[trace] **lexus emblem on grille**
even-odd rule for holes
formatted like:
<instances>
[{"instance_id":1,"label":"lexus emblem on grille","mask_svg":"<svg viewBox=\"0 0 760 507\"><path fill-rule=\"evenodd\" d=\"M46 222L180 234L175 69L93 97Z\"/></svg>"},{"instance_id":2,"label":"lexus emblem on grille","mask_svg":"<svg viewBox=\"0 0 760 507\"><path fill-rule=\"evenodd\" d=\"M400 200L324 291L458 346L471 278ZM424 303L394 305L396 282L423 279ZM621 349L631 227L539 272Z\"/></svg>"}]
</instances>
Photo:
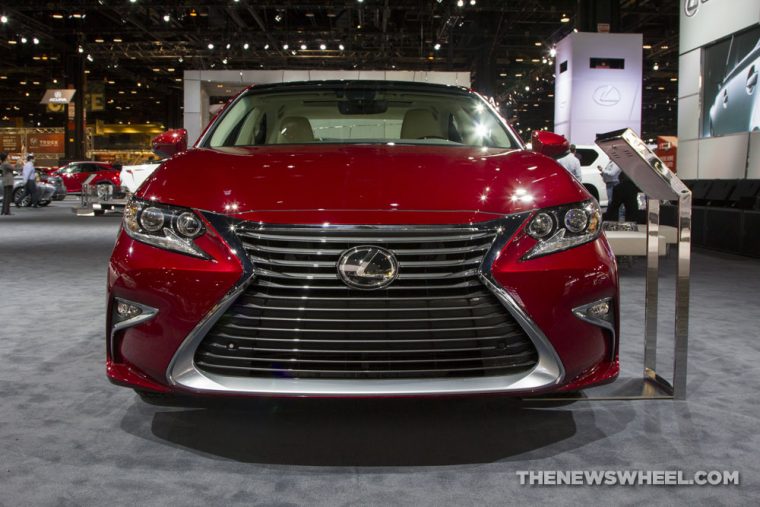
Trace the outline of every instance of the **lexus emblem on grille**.
<instances>
[{"instance_id":1,"label":"lexus emblem on grille","mask_svg":"<svg viewBox=\"0 0 760 507\"><path fill-rule=\"evenodd\" d=\"M398 275L398 262L393 253L386 249L374 246L358 246L343 252L338 260L337 267L338 275L346 285L360 289L378 289L386 287L392 283Z\"/></svg>"}]
</instances>

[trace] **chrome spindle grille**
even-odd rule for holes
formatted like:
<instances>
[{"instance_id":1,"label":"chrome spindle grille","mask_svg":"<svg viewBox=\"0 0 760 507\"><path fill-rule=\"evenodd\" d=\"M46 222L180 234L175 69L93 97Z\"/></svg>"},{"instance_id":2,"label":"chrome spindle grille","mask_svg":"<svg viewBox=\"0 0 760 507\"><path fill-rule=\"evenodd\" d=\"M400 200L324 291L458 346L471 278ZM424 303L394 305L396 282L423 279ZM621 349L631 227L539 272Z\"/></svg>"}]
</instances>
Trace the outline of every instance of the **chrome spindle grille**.
<instances>
[{"instance_id":1,"label":"chrome spindle grille","mask_svg":"<svg viewBox=\"0 0 760 507\"><path fill-rule=\"evenodd\" d=\"M288 227L242 223L236 231L254 265L255 279L248 289L219 320L196 350L195 363L201 370L231 376L303 378L405 378L502 375L529 371L537 363L537 352L527 335L491 292L479 281L479 266L497 234L497 225L481 227L462 226L448 227ZM399 264L399 276L389 287L376 290L349 289L337 275L336 266L340 253L359 245L381 246L395 253Z\"/></svg>"}]
</instances>

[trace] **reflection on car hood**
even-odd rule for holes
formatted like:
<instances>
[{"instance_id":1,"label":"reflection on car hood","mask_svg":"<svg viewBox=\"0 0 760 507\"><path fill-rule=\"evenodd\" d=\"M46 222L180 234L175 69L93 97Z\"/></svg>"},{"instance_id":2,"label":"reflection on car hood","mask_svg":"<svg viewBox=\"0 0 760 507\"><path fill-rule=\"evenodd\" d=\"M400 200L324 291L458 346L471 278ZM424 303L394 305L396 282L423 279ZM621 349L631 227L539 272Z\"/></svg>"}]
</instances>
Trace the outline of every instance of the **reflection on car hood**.
<instances>
[{"instance_id":1,"label":"reflection on car hood","mask_svg":"<svg viewBox=\"0 0 760 507\"><path fill-rule=\"evenodd\" d=\"M477 211L503 214L588 199L588 193L554 160L530 151L456 146L443 146L314 144L310 145L286 145L209 149L192 149L169 160L146 180L137 196L166 203L218 212L312 210L382 210Z\"/></svg>"}]
</instances>

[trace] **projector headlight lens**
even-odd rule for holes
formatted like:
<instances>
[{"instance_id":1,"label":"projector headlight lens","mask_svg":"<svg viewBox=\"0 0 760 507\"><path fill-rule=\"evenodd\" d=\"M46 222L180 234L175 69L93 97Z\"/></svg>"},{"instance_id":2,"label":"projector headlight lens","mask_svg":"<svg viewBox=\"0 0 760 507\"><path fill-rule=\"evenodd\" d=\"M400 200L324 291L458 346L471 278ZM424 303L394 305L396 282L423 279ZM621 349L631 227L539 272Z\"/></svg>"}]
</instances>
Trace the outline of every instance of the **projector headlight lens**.
<instances>
[{"instance_id":1,"label":"projector headlight lens","mask_svg":"<svg viewBox=\"0 0 760 507\"><path fill-rule=\"evenodd\" d=\"M595 199L590 201L544 209L539 211L531 220L526 229L528 235L538 240L536 244L522 259L526 260L575 247L592 241L598 237L601 231L601 211Z\"/></svg>"},{"instance_id":2,"label":"projector headlight lens","mask_svg":"<svg viewBox=\"0 0 760 507\"><path fill-rule=\"evenodd\" d=\"M201 218L189 209L132 199L126 206L124 214L123 226L128 235L138 241L158 247L206 259L210 257L202 249L195 244L194 240L206 232Z\"/></svg>"}]
</instances>

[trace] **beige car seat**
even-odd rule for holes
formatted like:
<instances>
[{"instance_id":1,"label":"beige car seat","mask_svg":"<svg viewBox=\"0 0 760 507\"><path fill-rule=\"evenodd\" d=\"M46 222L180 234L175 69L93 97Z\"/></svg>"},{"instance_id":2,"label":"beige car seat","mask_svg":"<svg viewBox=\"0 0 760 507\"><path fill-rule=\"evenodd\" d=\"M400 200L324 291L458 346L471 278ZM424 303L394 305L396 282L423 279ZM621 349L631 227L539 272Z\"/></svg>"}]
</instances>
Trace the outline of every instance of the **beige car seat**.
<instances>
[{"instance_id":1,"label":"beige car seat","mask_svg":"<svg viewBox=\"0 0 760 507\"><path fill-rule=\"evenodd\" d=\"M291 116L283 119L280 124L276 139L276 144L294 144L312 142L315 140L311 125L306 117Z\"/></svg>"},{"instance_id":2,"label":"beige car seat","mask_svg":"<svg viewBox=\"0 0 760 507\"><path fill-rule=\"evenodd\" d=\"M435 118L430 110L424 109L413 109L405 112L400 135L401 140L402 139L446 138L442 131L439 123Z\"/></svg>"}]
</instances>

